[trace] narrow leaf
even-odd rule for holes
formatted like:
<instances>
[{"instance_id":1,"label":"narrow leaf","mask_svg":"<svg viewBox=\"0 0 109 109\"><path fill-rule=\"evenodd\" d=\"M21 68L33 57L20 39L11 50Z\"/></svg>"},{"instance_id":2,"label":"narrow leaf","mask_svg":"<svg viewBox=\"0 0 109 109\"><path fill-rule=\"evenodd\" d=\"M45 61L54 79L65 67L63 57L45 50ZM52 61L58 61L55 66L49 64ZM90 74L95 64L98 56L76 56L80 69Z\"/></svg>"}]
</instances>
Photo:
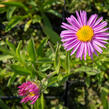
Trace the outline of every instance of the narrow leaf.
<instances>
[{"instance_id":1,"label":"narrow leaf","mask_svg":"<svg viewBox=\"0 0 109 109\"><path fill-rule=\"evenodd\" d=\"M44 109L44 97L42 93L41 95L41 100L40 98L41 102L41 109Z\"/></svg>"},{"instance_id":2,"label":"narrow leaf","mask_svg":"<svg viewBox=\"0 0 109 109\"><path fill-rule=\"evenodd\" d=\"M14 81L16 78L16 74L14 72L8 82L7 86L9 86L14 83Z\"/></svg>"},{"instance_id":3,"label":"narrow leaf","mask_svg":"<svg viewBox=\"0 0 109 109\"><path fill-rule=\"evenodd\" d=\"M66 66L66 73L70 73L70 57L69 52L66 52L66 62L65 60L66 64L65 63Z\"/></svg>"},{"instance_id":4,"label":"narrow leaf","mask_svg":"<svg viewBox=\"0 0 109 109\"><path fill-rule=\"evenodd\" d=\"M16 74L25 75L31 74L31 71L24 67L19 65L11 65L11 68Z\"/></svg>"},{"instance_id":5,"label":"narrow leaf","mask_svg":"<svg viewBox=\"0 0 109 109\"><path fill-rule=\"evenodd\" d=\"M46 38L44 39L40 42L40 44L37 49L37 55L39 56L43 56L44 52L43 48L44 50L44 46L47 42L47 39Z\"/></svg>"},{"instance_id":6,"label":"narrow leaf","mask_svg":"<svg viewBox=\"0 0 109 109\"><path fill-rule=\"evenodd\" d=\"M35 45L33 40L32 38L29 42L27 47L29 55L32 61L35 62L36 60L36 52Z\"/></svg>"},{"instance_id":7,"label":"narrow leaf","mask_svg":"<svg viewBox=\"0 0 109 109\"><path fill-rule=\"evenodd\" d=\"M0 98L0 108L3 109L9 109L9 108Z\"/></svg>"},{"instance_id":8,"label":"narrow leaf","mask_svg":"<svg viewBox=\"0 0 109 109\"><path fill-rule=\"evenodd\" d=\"M12 53L15 53L16 49L15 45L10 42L7 40L6 41L7 45L8 45L10 50L11 50Z\"/></svg>"},{"instance_id":9,"label":"narrow leaf","mask_svg":"<svg viewBox=\"0 0 109 109\"><path fill-rule=\"evenodd\" d=\"M55 59L54 64L56 72L58 73L60 68L60 57L59 53L60 51L60 47L58 43L57 46L55 55Z\"/></svg>"},{"instance_id":10,"label":"narrow leaf","mask_svg":"<svg viewBox=\"0 0 109 109\"><path fill-rule=\"evenodd\" d=\"M6 27L5 30L7 33L9 31L18 24L19 24L19 21L20 23L23 19L23 17L21 16L14 16L9 22Z\"/></svg>"},{"instance_id":11,"label":"narrow leaf","mask_svg":"<svg viewBox=\"0 0 109 109\"><path fill-rule=\"evenodd\" d=\"M102 90L101 95L101 100L103 105L103 109L109 109L108 100L108 93L105 92L105 90Z\"/></svg>"},{"instance_id":12,"label":"narrow leaf","mask_svg":"<svg viewBox=\"0 0 109 109\"><path fill-rule=\"evenodd\" d=\"M26 32L30 26L32 22L32 20L30 20L25 24L24 31Z\"/></svg>"},{"instance_id":13,"label":"narrow leaf","mask_svg":"<svg viewBox=\"0 0 109 109\"><path fill-rule=\"evenodd\" d=\"M0 61L6 61L13 58L13 56L9 55L0 55Z\"/></svg>"},{"instance_id":14,"label":"narrow leaf","mask_svg":"<svg viewBox=\"0 0 109 109\"><path fill-rule=\"evenodd\" d=\"M62 17L62 15L55 10L51 9L49 9L48 12L55 15L56 16L60 17L61 19Z\"/></svg>"},{"instance_id":15,"label":"narrow leaf","mask_svg":"<svg viewBox=\"0 0 109 109\"><path fill-rule=\"evenodd\" d=\"M58 34L53 30L50 22L48 18L44 15L43 14L43 19L44 25L42 27L44 32L47 36L54 44L60 41L60 38Z\"/></svg>"},{"instance_id":16,"label":"narrow leaf","mask_svg":"<svg viewBox=\"0 0 109 109\"><path fill-rule=\"evenodd\" d=\"M15 6L23 8L27 13L29 10L23 3L19 2L0 2L0 4L3 4L9 6Z\"/></svg>"},{"instance_id":17,"label":"narrow leaf","mask_svg":"<svg viewBox=\"0 0 109 109\"><path fill-rule=\"evenodd\" d=\"M18 44L17 48L16 49L16 55L19 59L20 57L20 51L22 46L22 42L21 40Z\"/></svg>"},{"instance_id":18,"label":"narrow leaf","mask_svg":"<svg viewBox=\"0 0 109 109\"><path fill-rule=\"evenodd\" d=\"M14 7L10 7L7 12L7 19L10 20L11 19L14 12L16 8L15 5Z\"/></svg>"}]
</instances>

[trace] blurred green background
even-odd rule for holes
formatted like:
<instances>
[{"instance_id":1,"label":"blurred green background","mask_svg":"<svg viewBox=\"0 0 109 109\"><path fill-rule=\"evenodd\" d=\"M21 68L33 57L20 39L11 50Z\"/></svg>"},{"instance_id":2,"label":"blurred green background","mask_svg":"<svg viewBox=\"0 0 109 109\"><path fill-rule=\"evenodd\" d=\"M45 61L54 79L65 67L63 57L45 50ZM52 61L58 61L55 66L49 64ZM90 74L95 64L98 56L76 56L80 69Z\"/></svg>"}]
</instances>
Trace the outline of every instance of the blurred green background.
<instances>
[{"instance_id":1,"label":"blurred green background","mask_svg":"<svg viewBox=\"0 0 109 109\"><path fill-rule=\"evenodd\" d=\"M67 21L64 19L72 14L76 15L75 14L75 10L84 10L88 12L88 16L94 13L98 14L98 16L103 16L104 20L109 21L109 0L48 0L0 0L0 109L109 109L109 44L105 45L108 47L104 49L102 54L98 53L98 57L94 55L94 60L92 60L87 56L87 61L76 59L75 56L76 55L70 56L70 52L66 52L62 46L59 35L62 30L61 25L62 21ZM27 80L35 80L41 84L42 89L44 89L43 93L33 106L29 103L23 104L20 103L21 97L18 96L17 87Z\"/></svg>"}]
</instances>

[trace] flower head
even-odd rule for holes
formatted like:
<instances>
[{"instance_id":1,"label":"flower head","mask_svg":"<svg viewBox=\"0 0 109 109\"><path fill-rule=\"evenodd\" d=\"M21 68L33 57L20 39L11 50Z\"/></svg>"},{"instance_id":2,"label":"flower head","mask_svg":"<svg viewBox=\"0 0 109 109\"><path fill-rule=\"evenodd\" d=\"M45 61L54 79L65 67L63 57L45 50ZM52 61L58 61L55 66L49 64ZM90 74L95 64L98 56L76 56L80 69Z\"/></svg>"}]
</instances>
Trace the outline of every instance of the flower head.
<instances>
[{"instance_id":1,"label":"flower head","mask_svg":"<svg viewBox=\"0 0 109 109\"><path fill-rule=\"evenodd\" d=\"M75 53L76 51L76 57L81 59L81 61L83 56L84 56L84 60L86 60L87 53L88 51L88 55L92 58L93 58L93 54L94 52L97 56L97 54L96 50L97 51L100 53L102 53L102 49L99 47L102 47L107 48L104 45L108 42L104 41L109 39L109 33L107 31L109 28L105 27L107 26L107 22L106 21L102 21L103 19L103 17L97 18L98 17L97 14L90 15L92 16L87 20L87 13L84 11L80 11L80 15L77 10L76 12L77 18L76 18L72 15L69 17L65 19L67 20L69 24L63 22L61 26L63 28L67 30L63 30L60 35L61 39L61 40L63 43L64 48L68 51L72 49L73 49L71 53L71 55Z\"/></svg>"},{"instance_id":2,"label":"flower head","mask_svg":"<svg viewBox=\"0 0 109 109\"><path fill-rule=\"evenodd\" d=\"M25 96L21 101L22 104L24 102L25 103L29 101L32 101L31 104L34 104L35 102L38 98L40 94L40 91L38 87L34 82L28 81L24 83L17 88L19 88L18 93L20 96Z\"/></svg>"}]
</instances>

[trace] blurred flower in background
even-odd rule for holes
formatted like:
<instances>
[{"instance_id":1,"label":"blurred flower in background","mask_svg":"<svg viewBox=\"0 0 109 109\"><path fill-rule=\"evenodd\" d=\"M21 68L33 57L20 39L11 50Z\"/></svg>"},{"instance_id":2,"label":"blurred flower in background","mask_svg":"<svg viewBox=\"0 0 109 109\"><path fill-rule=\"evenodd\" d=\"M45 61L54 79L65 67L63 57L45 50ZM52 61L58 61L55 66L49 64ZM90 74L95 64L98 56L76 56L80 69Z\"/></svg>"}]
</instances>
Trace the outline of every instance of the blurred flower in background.
<instances>
[{"instance_id":1,"label":"blurred flower in background","mask_svg":"<svg viewBox=\"0 0 109 109\"><path fill-rule=\"evenodd\" d=\"M81 59L81 61L84 54L84 60L86 60L87 53L88 51L88 55L92 58L93 58L93 54L94 52L97 56L97 54L96 50L97 51L100 53L102 53L102 49L99 47L102 47L107 48L104 46L107 42L103 40L108 40L109 38L108 39L109 33L107 31L109 28L106 28L107 24L107 22L106 21L102 21L103 19L103 17L101 17L98 19L97 20L98 15L96 14L91 15L91 16L87 22L87 13L84 11L80 11L80 16L79 14L76 10L77 19L72 15L69 17L65 19L67 20L69 24L67 24L63 22L61 26L63 28L67 30L63 30L60 35L62 39L61 41L64 43L63 45L66 50L68 51L72 49L73 49L71 53L72 56L77 50L76 57Z\"/></svg>"},{"instance_id":2,"label":"blurred flower in background","mask_svg":"<svg viewBox=\"0 0 109 109\"><path fill-rule=\"evenodd\" d=\"M24 83L17 88L19 88L18 93L20 96L25 96L21 101L22 104L24 102L25 103L29 101L32 101L31 104L34 104L40 95L40 90L38 86L33 82L29 81L28 81Z\"/></svg>"}]
</instances>

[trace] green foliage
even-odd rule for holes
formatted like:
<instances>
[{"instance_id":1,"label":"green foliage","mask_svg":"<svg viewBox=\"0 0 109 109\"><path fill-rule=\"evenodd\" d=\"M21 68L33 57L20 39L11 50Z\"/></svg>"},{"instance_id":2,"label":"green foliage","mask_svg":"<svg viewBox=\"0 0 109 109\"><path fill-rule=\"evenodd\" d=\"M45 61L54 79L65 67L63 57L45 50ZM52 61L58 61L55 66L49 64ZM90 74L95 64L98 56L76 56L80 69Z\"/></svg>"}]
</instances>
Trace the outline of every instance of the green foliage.
<instances>
[{"instance_id":1,"label":"green foliage","mask_svg":"<svg viewBox=\"0 0 109 109\"><path fill-rule=\"evenodd\" d=\"M0 101L0 107L2 108L9 109L9 108L1 99Z\"/></svg>"},{"instance_id":2,"label":"green foliage","mask_svg":"<svg viewBox=\"0 0 109 109\"><path fill-rule=\"evenodd\" d=\"M102 1L96 0L82 0L80 3L80 0L66 0L65 7L63 0L28 0L26 1L8 0L8 2L4 1L0 1L0 37L0 94L0 108L7 109L11 108L14 109L18 109L22 108L27 109L29 108L34 109L65 109L69 108L73 109L73 107L76 109L109 109L109 81L108 83L109 77L109 46L107 43L107 48L103 49L103 53L101 54L98 53L98 57L94 55L94 60L91 60L88 56L86 61L75 58L76 55L70 56L70 52L66 52L63 48L60 39L59 35L61 28L60 26L63 18L63 11L66 16L68 13L73 13L77 10L85 10L91 13L98 13L100 17L102 15L108 22L109 15L108 8L109 0ZM40 89L41 91L40 96L34 105L30 105L29 103L23 104L19 104L21 98L11 99L5 100L1 98L1 96L18 96L17 90L18 85L20 85L24 82L29 80L30 81L35 81L40 84ZM65 102L62 98L65 97L66 90L68 90L68 97L69 102L67 107L64 106ZM68 89L66 87L66 80L69 85Z\"/></svg>"},{"instance_id":3,"label":"green foliage","mask_svg":"<svg viewBox=\"0 0 109 109\"><path fill-rule=\"evenodd\" d=\"M55 32L52 30L52 28L51 24L48 19L45 15L43 15L43 19L44 23L43 27L42 27L44 32L50 40L54 43L57 43L55 42L60 41L59 35Z\"/></svg>"},{"instance_id":4,"label":"green foliage","mask_svg":"<svg viewBox=\"0 0 109 109\"><path fill-rule=\"evenodd\" d=\"M36 52L34 43L33 39L31 39L28 44L27 48L30 59L31 57L32 62L35 62L36 58Z\"/></svg>"}]
</instances>

